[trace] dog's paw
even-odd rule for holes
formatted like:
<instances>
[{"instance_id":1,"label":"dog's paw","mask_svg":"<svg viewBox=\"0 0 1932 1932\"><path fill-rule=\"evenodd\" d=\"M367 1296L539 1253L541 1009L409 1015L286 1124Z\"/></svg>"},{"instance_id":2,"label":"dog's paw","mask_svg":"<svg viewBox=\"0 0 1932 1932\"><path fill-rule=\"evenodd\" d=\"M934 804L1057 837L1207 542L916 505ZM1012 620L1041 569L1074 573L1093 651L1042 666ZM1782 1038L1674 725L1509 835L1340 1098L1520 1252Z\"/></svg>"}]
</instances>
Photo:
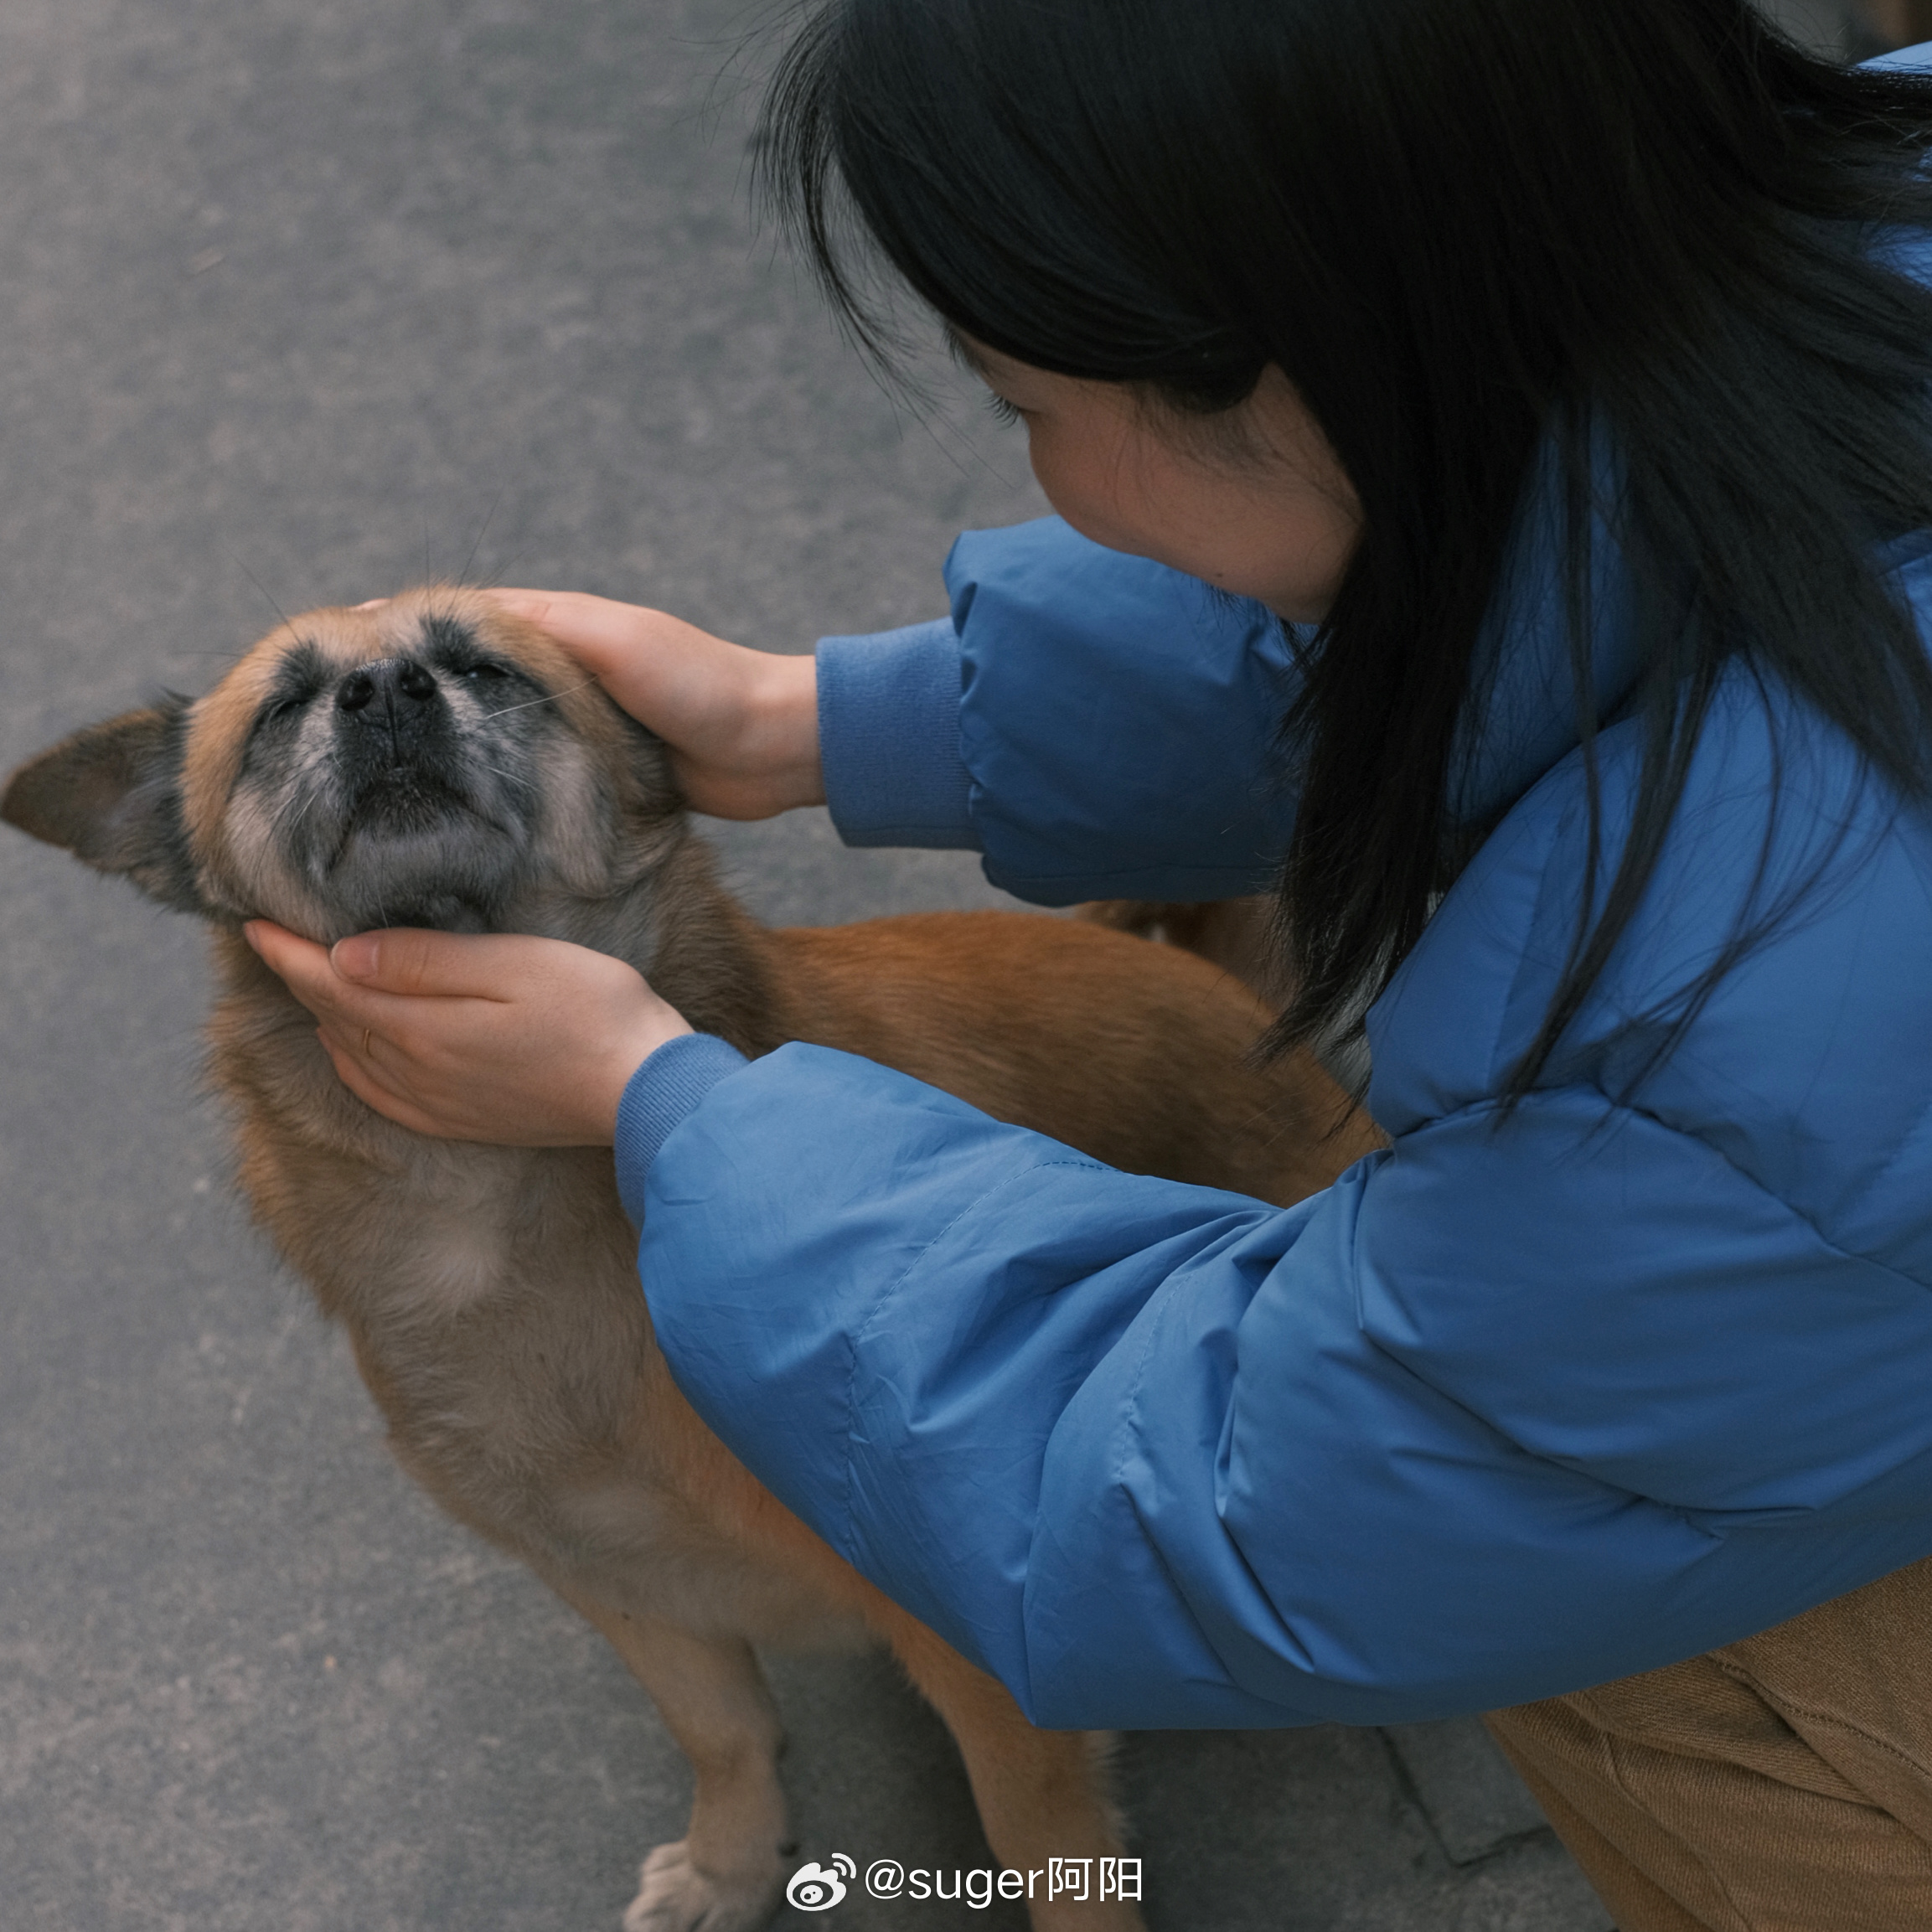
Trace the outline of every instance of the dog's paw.
<instances>
[{"instance_id":1,"label":"dog's paw","mask_svg":"<svg viewBox=\"0 0 1932 1932\"><path fill-rule=\"evenodd\" d=\"M646 1858L640 1873L640 1891L624 1914L622 1932L758 1932L773 1915L780 1900L783 1869L774 1861L771 1873L736 1881L701 1873L692 1862L684 1841L659 1846Z\"/></svg>"}]
</instances>

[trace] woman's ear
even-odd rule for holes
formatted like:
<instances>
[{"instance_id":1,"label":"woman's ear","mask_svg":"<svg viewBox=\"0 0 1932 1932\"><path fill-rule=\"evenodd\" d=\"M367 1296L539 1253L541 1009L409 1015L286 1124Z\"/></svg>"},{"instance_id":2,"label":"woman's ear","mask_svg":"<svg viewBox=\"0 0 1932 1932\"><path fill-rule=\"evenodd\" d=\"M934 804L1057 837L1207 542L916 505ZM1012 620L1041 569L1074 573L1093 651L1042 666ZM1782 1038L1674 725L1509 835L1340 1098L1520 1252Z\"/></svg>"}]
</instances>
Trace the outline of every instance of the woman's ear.
<instances>
[{"instance_id":1,"label":"woman's ear","mask_svg":"<svg viewBox=\"0 0 1932 1932\"><path fill-rule=\"evenodd\" d=\"M77 731L32 759L13 775L0 796L0 819L49 844L67 850L97 870L127 877L150 896L174 909L205 915L210 911L199 891L181 810L180 788L188 700L171 695L160 704Z\"/></svg>"}]
</instances>

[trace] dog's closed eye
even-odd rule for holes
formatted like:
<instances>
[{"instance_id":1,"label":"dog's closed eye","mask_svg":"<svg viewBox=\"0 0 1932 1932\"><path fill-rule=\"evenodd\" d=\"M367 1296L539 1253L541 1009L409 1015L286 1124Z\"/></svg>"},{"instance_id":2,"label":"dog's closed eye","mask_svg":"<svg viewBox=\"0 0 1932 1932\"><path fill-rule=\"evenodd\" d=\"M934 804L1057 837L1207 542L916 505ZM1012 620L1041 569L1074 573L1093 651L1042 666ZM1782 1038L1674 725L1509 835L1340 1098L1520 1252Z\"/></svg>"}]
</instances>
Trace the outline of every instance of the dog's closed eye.
<instances>
[{"instance_id":1,"label":"dog's closed eye","mask_svg":"<svg viewBox=\"0 0 1932 1932\"><path fill-rule=\"evenodd\" d=\"M305 640L284 659L266 701L256 715L254 730L286 723L298 715L326 684L327 667L313 642Z\"/></svg>"}]
</instances>

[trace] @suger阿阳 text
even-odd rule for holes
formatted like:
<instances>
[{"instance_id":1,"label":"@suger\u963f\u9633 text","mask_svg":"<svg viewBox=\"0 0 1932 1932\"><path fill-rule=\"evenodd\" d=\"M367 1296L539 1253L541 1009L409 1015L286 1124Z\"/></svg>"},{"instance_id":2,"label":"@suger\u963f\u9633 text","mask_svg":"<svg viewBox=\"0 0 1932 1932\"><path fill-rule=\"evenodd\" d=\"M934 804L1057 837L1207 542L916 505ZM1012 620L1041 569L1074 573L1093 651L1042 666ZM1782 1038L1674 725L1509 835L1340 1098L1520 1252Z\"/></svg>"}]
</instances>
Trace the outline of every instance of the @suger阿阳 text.
<instances>
[{"instance_id":1,"label":"@suger\u963f\u9633 text","mask_svg":"<svg viewBox=\"0 0 1932 1932\"><path fill-rule=\"evenodd\" d=\"M824 1862L806 1862L793 1875L786 1890L788 1902L799 1910L814 1913L834 1910L856 1886L872 1898L908 1902L943 1901L985 1909L997 1900L1139 1901L1141 1897L1141 1860L1121 1857L1051 1857L1036 1869L910 1866L894 1857L875 1858L860 1871L856 1860L840 1852Z\"/></svg>"}]
</instances>

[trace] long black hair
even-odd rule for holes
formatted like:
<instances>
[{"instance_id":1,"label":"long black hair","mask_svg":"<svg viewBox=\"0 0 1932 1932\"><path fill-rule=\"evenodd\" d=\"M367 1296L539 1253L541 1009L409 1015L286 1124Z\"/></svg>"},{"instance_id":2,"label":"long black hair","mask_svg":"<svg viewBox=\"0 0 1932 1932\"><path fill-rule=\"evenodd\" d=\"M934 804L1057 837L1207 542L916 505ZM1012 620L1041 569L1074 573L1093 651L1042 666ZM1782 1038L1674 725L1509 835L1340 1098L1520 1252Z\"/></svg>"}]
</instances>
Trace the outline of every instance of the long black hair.
<instances>
[{"instance_id":1,"label":"long black hair","mask_svg":"<svg viewBox=\"0 0 1932 1932\"><path fill-rule=\"evenodd\" d=\"M1872 561L1876 544L1932 524L1932 293L1888 267L1873 242L1932 227L1932 85L1896 73L1841 70L1805 55L1741 0L829 0L793 40L764 108L762 176L847 322L876 349L886 338L854 241L874 249L953 328L1024 364L1133 385L1185 411L1227 411L1278 364L1314 413L1358 493L1363 533L1284 726L1301 802L1280 891L1298 993L1274 1043L1346 1028L1382 988L1488 825L1458 819L1459 725L1480 677L1478 643L1533 475L1553 450L1568 525L1572 653L1597 853L1595 737L1609 698L1591 687L1588 594L1592 525L1609 528L1637 589L1645 668L1633 695L1648 731L1635 819L1586 884L1569 959L1540 1033L1512 1076L1526 1090L1599 974L1656 865L1718 678L1738 653L1836 723L1873 768L1910 795L1932 790L1932 670L1911 622Z\"/></svg>"}]
</instances>

